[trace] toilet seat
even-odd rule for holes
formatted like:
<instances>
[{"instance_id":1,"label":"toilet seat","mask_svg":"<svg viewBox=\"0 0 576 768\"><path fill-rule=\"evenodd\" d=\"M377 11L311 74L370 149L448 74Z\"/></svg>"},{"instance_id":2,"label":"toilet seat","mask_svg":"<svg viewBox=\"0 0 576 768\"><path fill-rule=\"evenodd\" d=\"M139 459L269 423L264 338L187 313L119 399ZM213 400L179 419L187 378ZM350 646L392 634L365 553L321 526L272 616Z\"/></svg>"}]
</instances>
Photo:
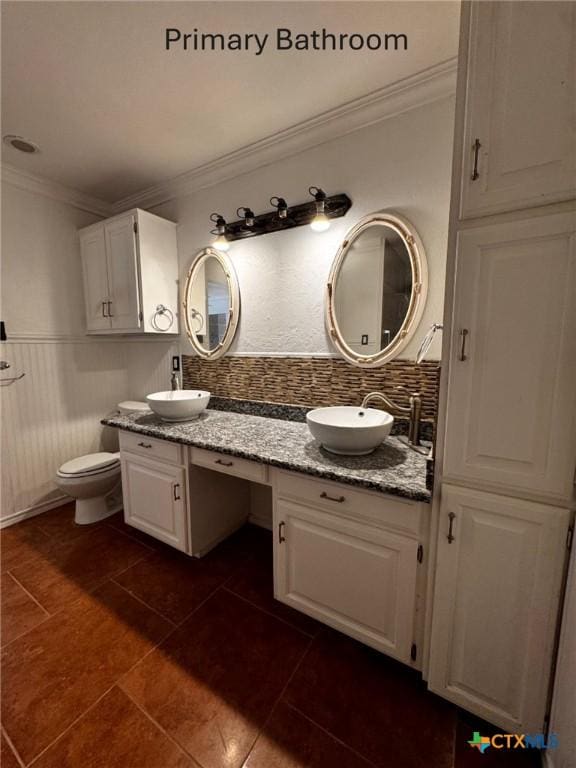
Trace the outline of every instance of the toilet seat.
<instances>
[{"instance_id":1,"label":"toilet seat","mask_svg":"<svg viewBox=\"0 0 576 768\"><path fill-rule=\"evenodd\" d=\"M58 470L57 475L62 478L74 478L89 477L102 474L107 473L114 469L119 468L120 464L119 454L115 453L99 452L101 453L90 454L76 458L65 463Z\"/></svg>"}]
</instances>

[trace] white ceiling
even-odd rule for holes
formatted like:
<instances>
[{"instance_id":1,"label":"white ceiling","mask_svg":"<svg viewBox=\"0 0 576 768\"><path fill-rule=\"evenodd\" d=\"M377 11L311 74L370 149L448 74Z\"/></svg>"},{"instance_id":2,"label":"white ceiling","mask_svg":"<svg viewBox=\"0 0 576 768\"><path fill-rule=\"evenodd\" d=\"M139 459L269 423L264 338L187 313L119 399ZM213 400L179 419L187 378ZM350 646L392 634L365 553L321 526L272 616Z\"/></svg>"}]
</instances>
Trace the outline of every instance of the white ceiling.
<instances>
[{"instance_id":1,"label":"white ceiling","mask_svg":"<svg viewBox=\"0 0 576 768\"><path fill-rule=\"evenodd\" d=\"M273 134L457 55L459 3L410 0L399 2L289 2L191 2L70 2L3 0L2 11L2 134L19 134L41 145L41 154L28 156L3 145L2 161L113 203ZM273 38L277 27L288 27L299 33L324 28L331 32L406 33L409 43L408 52L276 52L271 45L260 57L250 53L165 51L164 42L165 27L223 33L269 32Z\"/></svg>"}]
</instances>

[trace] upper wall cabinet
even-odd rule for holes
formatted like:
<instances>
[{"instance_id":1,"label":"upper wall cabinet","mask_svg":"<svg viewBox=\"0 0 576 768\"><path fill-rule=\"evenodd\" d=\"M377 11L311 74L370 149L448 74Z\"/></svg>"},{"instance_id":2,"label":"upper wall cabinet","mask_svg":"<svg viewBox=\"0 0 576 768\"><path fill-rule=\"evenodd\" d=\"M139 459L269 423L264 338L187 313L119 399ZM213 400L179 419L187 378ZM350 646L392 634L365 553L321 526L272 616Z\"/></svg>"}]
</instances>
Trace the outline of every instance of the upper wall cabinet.
<instances>
[{"instance_id":1,"label":"upper wall cabinet","mask_svg":"<svg viewBox=\"0 0 576 768\"><path fill-rule=\"evenodd\" d=\"M461 231L458 235L455 301L452 332L444 470L444 480L457 483L478 484L492 490L525 495L567 506L572 498L576 450L576 347L576 255L573 213L546 216Z\"/></svg>"},{"instance_id":2,"label":"upper wall cabinet","mask_svg":"<svg viewBox=\"0 0 576 768\"><path fill-rule=\"evenodd\" d=\"M576 140L573 117L576 82L575 4L566 2L482 2L474 3L471 9L462 175L461 218L468 218L551 203L574 197L576 185Z\"/></svg>"},{"instance_id":3,"label":"upper wall cabinet","mask_svg":"<svg viewBox=\"0 0 576 768\"><path fill-rule=\"evenodd\" d=\"M155 333L178 334L178 263L175 224L152 214L136 209L80 230L80 237L88 333L97 334L118 333Z\"/></svg>"}]
</instances>

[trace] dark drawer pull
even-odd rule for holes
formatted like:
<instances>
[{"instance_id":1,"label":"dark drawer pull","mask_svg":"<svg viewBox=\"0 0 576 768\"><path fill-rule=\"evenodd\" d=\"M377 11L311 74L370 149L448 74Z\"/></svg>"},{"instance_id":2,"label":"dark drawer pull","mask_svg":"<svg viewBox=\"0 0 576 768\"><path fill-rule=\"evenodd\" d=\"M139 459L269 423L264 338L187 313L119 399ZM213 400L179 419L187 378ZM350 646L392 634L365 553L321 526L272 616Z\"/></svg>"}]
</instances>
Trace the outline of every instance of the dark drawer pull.
<instances>
[{"instance_id":1,"label":"dark drawer pull","mask_svg":"<svg viewBox=\"0 0 576 768\"><path fill-rule=\"evenodd\" d=\"M287 540L286 539L284 535L285 523L284 521L280 521L278 528L278 531L279 543L283 543Z\"/></svg>"},{"instance_id":2,"label":"dark drawer pull","mask_svg":"<svg viewBox=\"0 0 576 768\"><path fill-rule=\"evenodd\" d=\"M138 446L141 447L148 449L152 448L152 444L144 443L145 442L140 442L139 441Z\"/></svg>"},{"instance_id":3,"label":"dark drawer pull","mask_svg":"<svg viewBox=\"0 0 576 768\"><path fill-rule=\"evenodd\" d=\"M478 169L479 155L479 151L482 146L478 138L476 138L472 147L473 151L473 168L471 176L471 180L474 181L478 179L480 175Z\"/></svg>"},{"instance_id":4,"label":"dark drawer pull","mask_svg":"<svg viewBox=\"0 0 576 768\"><path fill-rule=\"evenodd\" d=\"M179 493L180 484L178 483L177 483L173 485L173 495L174 501L182 500L181 499L181 497Z\"/></svg>"},{"instance_id":5,"label":"dark drawer pull","mask_svg":"<svg viewBox=\"0 0 576 768\"><path fill-rule=\"evenodd\" d=\"M454 520L456 516L455 513L451 512L448 514L449 522L449 528L447 538L449 544L451 544L455 539L454 535L453 534L453 526Z\"/></svg>"},{"instance_id":6,"label":"dark drawer pull","mask_svg":"<svg viewBox=\"0 0 576 768\"><path fill-rule=\"evenodd\" d=\"M215 463L222 466L229 467L233 466L233 462L232 461L228 462L223 461L220 459L216 460Z\"/></svg>"},{"instance_id":7,"label":"dark drawer pull","mask_svg":"<svg viewBox=\"0 0 576 768\"><path fill-rule=\"evenodd\" d=\"M325 499L339 503L343 503L345 501L345 497L343 496L335 497L329 496L326 492L322 492L320 495L321 498Z\"/></svg>"}]
</instances>

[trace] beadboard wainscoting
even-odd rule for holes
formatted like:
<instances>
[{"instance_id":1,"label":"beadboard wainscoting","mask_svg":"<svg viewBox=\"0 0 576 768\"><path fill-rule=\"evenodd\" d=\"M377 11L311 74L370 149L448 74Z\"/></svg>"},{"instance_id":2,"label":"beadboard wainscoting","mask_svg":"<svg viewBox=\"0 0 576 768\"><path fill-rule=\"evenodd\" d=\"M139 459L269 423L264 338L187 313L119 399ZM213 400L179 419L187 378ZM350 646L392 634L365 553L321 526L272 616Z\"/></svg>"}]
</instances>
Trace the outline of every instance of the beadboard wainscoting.
<instances>
[{"instance_id":1,"label":"beadboard wainscoting","mask_svg":"<svg viewBox=\"0 0 576 768\"><path fill-rule=\"evenodd\" d=\"M215 396L313 407L318 406L360 404L364 396L371 391L385 391L401 405L408 405L409 393L420 392L422 399L422 419L432 422L436 420L440 366L439 361L426 361L419 365L409 360L394 360L379 368L366 370L352 366L342 359L330 357L271 357L227 356L214 361L208 361L196 356L183 355L183 380L185 388L199 388L208 390Z\"/></svg>"},{"instance_id":2,"label":"beadboard wainscoting","mask_svg":"<svg viewBox=\"0 0 576 768\"><path fill-rule=\"evenodd\" d=\"M147 393L168 388L171 354L178 354L173 342L110 340L89 339L85 337L51 338L32 337L16 339L13 335L14 341L3 344L2 357L12 365L3 375L27 374L21 380L0 387L0 403L2 422L2 482L3 494L0 520L4 526L57 504L62 497L54 482L55 471L65 461L84 454L101 450L117 450L116 434L100 426L100 419L111 412L120 401L126 399L142 399Z\"/></svg>"}]
</instances>

